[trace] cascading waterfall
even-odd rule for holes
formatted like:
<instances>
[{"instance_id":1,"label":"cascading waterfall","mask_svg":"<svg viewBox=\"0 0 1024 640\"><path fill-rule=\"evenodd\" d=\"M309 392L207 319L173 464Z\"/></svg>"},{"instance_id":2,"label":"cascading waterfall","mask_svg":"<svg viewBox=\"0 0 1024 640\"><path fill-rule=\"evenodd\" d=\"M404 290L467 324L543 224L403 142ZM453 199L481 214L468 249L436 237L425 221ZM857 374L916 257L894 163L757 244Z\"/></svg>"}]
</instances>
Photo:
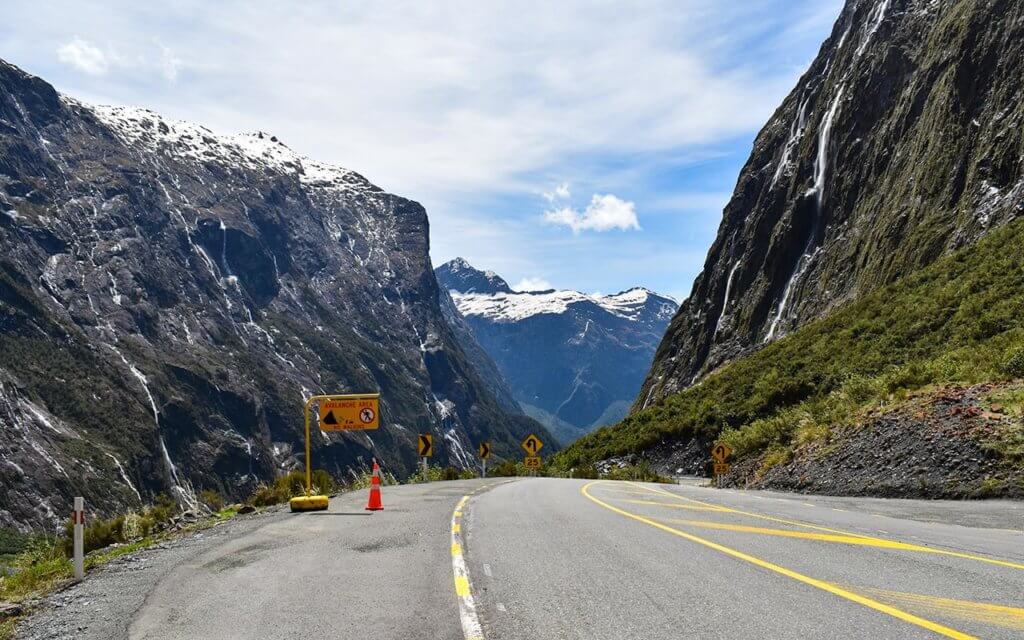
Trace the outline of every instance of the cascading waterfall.
<instances>
[{"instance_id":1,"label":"cascading waterfall","mask_svg":"<svg viewBox=\"0 0 1024 640\"><path fill-rule=\"evenodd\" d=\"M818 224L822 212L827 175L829 146L834 123L846 87L840 86L823 120L819 133L818 150L814 168L814 185L806 194L815 196L816 208L814 222L805 247L783 291L783 295L764 341L765 344L773 340L787 308L796 284L808 270L820 251L820 247L811 250L817 234Z\"/></svg>"},{"instance_id":2,"label":"cascading waterfall","mask_svg":"<svg viewBox=\"0 0 1024 640\"><path fill-rule=\"evenodd\" d=\"M871 25L856 53L857 58L861 57L866 50L873 37L879 28L886 15L891 0L883 0L876 8L870 19Z\"/></svg>"},{"instance_id":3,"label":"cascading waterfall","mask_svg":"<svg viewBox=\"0 0 1024 640\"><path fill-rule=\"evenodd\" d=\"M159 443L164 461L171 476L174 490L185 504L191 509L197 509L198 501L192 488L181 482L176 465L172 461L160 428L159 413L155 400L149 388L147 377L116 348L111 346L136 379L141 383L150 404L154 419Z\"/></svg>"},{"instance_id":4,"label":"cascading waterfall","mask_svg":"<svg viewBox=\"0 0 1024 640\"><path fill-rule=\"evenodd\" d=\"M786 143L784 146L783 153L777 166L771 182L771 188L774 188L788 166L794 149L802 138L806 128L806 117L809 98L805 98L801 103L798 109L797 117L791 125L790 133Z\"/></svg>"},{"instance_id":5,"label":"cascading waterfall","mask_svg":"<svg viewBox=\"0 0 1024 640\"><path fill-rule=\"evenodd\" d=\"M716 337L721 328L722 323L726 315L730 299L731 289L732 282L736 272L742 263L742 260L738 260L733 266L728 276L727 281L722 308L717 321L714 334Z\"/></svg>"},{"instance_id":6,"label":"cascading waterfall","mask_svg":"<svg viewBox=\"0 0 1024 640\"><path fill-rule=\"evenodd\" d=\"M829 143L834 122L844 91L845 87L841 85L823 121L819 135L818 150L814 170L814 185L811 191L816 197L818 213L820 213L827 176Z\"/></svg>"}]
</instances>

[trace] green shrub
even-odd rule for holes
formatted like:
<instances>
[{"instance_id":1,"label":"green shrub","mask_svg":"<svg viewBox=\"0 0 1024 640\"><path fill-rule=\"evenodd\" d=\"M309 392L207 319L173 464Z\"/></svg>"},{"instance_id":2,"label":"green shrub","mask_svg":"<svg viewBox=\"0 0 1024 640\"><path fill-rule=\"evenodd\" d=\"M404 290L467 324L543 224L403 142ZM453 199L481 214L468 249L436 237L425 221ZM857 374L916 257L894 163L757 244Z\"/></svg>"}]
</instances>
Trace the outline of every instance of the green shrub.
<instances>
[{"instance_id":1,"label":"green shrub","mask_svg":"<svg viewBox=\"0 0 1024 640\"><path fill-rule=\"evenodd\" d=\"M494 469L489 469L488 474L495 477L514 477L520 475L516 463L511 460L504 460L492 468Z\"/></svg>"},{"instance_id":2,"label":"green shrub","mask_svg":"<svg viewBox=\"0 0 1024 640\"><path fill-rule=\"evenodd\" d=\"M217 512L224 508L224 500L220 493L214 490L207 489L200 492L199 497L200 501L212 511Z\"/></svg>"},{"instance_id":3,"label":"green shrub","mask_svg":"<svg viewBox=\"0 0 1024 640\"><path fill-rule=\"evenodd\" d=\"M283 476L279 477L270 485L261 485L248 500L249 504L258 507L262 507L285 503L294 497L305 495L306 491L306 476L304 471L293 471ZM326 470L316 469L311 472L311 490L314 495L321 495L333 493L337 487L335 480Z\"/></svg>"},{"instance_id":4,"label":"green shrub","mask_svg":"<svg viewBox=\"0 0 1024 640\"><path fill-rule=\"evenodd\" d=\"M612 468L606 473L601 475L601 479L628 481L649 482L667 484L676 484L673 479L659 474L651 469L649 465L645 460L638 464Z\"/></svg>"},{"instance_id":5,"label":"green shrub","mask_svg":"<svg viewBox=\"0 0 1024 640\"><path fill-rule=\"evenodd\" d=\"M11 555L15 555L22 552L31 544L33 537L8 528L0 528L0 556Z\"/></svg>"},{"instance_id":6,"label":"green shrub","mask_svg":"<svg viewBox=\"0 0 1024 640\"><path fill-rule=\"evenodd\" d=\"M1024 347L1019 347L1013 351L1003 365L1003 370L1009 375L1015 378L1024 378Z\"/></svg>"}]
</instances>

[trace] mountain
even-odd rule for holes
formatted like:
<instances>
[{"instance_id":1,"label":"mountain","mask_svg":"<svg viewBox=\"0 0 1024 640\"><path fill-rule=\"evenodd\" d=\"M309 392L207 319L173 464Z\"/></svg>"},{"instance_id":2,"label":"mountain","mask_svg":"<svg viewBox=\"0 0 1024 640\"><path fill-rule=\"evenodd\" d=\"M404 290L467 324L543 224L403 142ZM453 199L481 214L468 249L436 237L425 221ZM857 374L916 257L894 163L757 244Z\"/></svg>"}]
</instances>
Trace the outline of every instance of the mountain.
<instances>
[{"instance_id":1,"label":"mountain","mask_svg":"<svg viewBox=\"0 0 1024 640\"><path fill-rule=\"evenodd\" d=\"M680 391L727 362L770 343L850 300L919 269L1019 215L1024 207L1021 151L1024 146L1024 111L1019 80L1024 69L1024 5L1007 0L848 0L821 52L755 140L702 271L663 340L633 411L638 411Z\"/></svg>"},{"instance_id":2,"label":"mountain","mask_svg":"<svg viewBox=\"0 0 1024 640\"><path fill-rule=\"evenodd\" d=\"M452 300L480 345L493 359L519 404L531 415L547 425L560 442L567 443L595 427L617 421L624 416L650 364L655 347L677 307L677 302L639 287L613 295L589 295L573 291L513 292L500 276L473 268L460 257L435 269L439 284L449 290Z\"/></svg>"},{"instance_id":3,"label":"mountain","mask_svg":"<svg viewBox=\"0 0 1024 640\"><path fill-rule=\"evenodd\" d=\"M645 460L671 473L706 473L711 444L724 439L737 453L728 483L789 489L941 497L1019 495L1024 489L1024 464L1019 444L1024 427L1016 378L1024 378L1024 286L1020 281L1024 190L1024 112L1019 79L1024 71L1024 4L1001 0L848 0L817 58L756 139L702 271L659 346L650 372L628 418L578 441L554 462L565 467Z\"/></svg>"},{"instance_id":4,"label":"mountain","mask_svg":"<svg viewBox=\"0 0 1024 640\"><path fill-rule=\"evenodd\" d=\"M467 294L473 293L481 294L514 293L506 281L492 271L481 271L474 268L463 258L456 258L435 269L436 278L449 290Z\"/></svg>"},{"instance_id":5,"label":"mountain","mask_svg":"<svg viewBox=\"0 0 1024 640\"><path fill-rule=\"evenodd\" d=\"M436 434L434 463L471 467L479 440L491 440L498 456L518 455L518 442L531 430L545 436L544 428L497 398L473 368L444 314L429 255L427 214L418 203L382 191L357 173L304 158L265 133L225 136L140 109L89 105L58 93L48 83L0 61L0 526L52 526L65 520L73 495L85 495L91 512L109 513L139 506L163 492L190 506L201 489L216 489L231 499L242 499L259 484L303 463L303 400L314 393L381 392L382 428L371 432L313 435L313 464L341 477L364 470L374 456L399 477L416 468L415 434L430 431Z\"/></svg>"}]
</instances>

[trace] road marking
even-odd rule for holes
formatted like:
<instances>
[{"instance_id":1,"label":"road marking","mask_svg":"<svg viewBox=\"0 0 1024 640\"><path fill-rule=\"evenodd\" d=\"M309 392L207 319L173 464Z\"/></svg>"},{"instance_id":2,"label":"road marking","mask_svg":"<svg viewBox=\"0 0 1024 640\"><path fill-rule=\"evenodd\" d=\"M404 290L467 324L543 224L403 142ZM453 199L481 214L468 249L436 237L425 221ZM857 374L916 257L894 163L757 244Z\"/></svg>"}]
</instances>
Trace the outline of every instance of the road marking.
<instances>
[{"instance_id":1,"label":"road marking","mask_svg":"<svg viewBox=\"0 0 1024 640\"><path fill-rule=\"evenodd\" d=\"M590 495L588 488L600 481L594 481L583 486L580 491L585 497L608 510L728 555L840 597L944 636L961 640L973 640L974 637L932 621L924 619L904 611L850 591L836 585L810 577L731 548L668 526L653 520L618 508Z\"/></svg>"},{"instance_id":2,"label":"road marking","mask_svg":"<svg viewBox=\"0 0 1024 640\"><path fill-rule=\"evenodd\" d=\"M814 507L817 506L812 503L804 502L800 503L804 506L810 507Z\"/></svg>"},{"instance_id":3,"label":"road marking","mask_svg":"<svg viewBox=\"0 0 1024 640\"><path fill-rule=\"evenodd\" d=\"M671 497L680 500L709 507L727 508L733 513L784 524L830 533L852 536L868 537L860 534L823 527L799 521L789 520L741 510L724 507L712 503L696 500L657 488L647 487L643 485L634 485L654 493Z\"/></svg>"},{"instance_id":4,"label":"road marking","mask_svg":"<svg viewBox=\"0 0 1024 640\"><path fill-rule=\"evenodd\" d=\"M465 640L483 640L483 634L477 613L463 551L461 528L461 521L463 509L471 496L467 495L461 498L453 512L451 523L451 552L455 591L458 598L461 624Z\"/></svg>"},{"instance_id":5,"label":"road marking","mask_svg":"<svg viewBox=\"0 0 1024 640\"><path fill-rule=\"evenodd\" d=\"M780 537L793 538L862 546L867 546L928 553L935 553L933 549L912 544L875 538L870 538L858 536L848 536L781 529L775 529L697 520L669 519L662 519L662 521L696 527Z\"/></svg>"},{"instance_id":6,"label":"road marking","mask_svg":"<svg viewBox=\"0 0 1024 640\"><path fill-rule=\"evenodd\" d=\"M492 570L490 565L485 563L483 566L484 572L487 577L492 577Z\"/></svg>"},{"instance_id":7,"label":"road marking","mask_svg":"<svg viewBox=\"0 0 1024 640\"><path fill-rule=\"evenodd\" d=\"M912 609L917 608L933 614L944 615L955 618L1019 631L1024 629L1024 608L967 601L917 594L892 591L882 589L849 587L854 590L871 595L879 599L898 603Z\"/></svg>"},{"instance_id":8,"label":"road marking","mask_svg":"<svg viewBox=\"0 0 1024 640\"><path fill-rule=\"evenodd\" d=\"M964 553L933 547L915 545L842 530L832 529L795 521L781 519L759 514L734 509L730 512L752 517L834 534L884 542L888 544L907 545L913 548L907 548L903 550L947 556L990 564L1024 571L1024 564L1003 560L996 558ZM658 489L636 485L647 489L660 495L672 496L682 500L708 506L717 506L710 503L699 501Z\"/></svg>"},{"instance_id":9,"label":"road marking","mask_svg":"<svg viewBox=\"0 0 1024 640\"><path fill-rule=\"evenodd\" d=\"M657 506L681 509L718 512L732 512L733 510L722 507L682 504L661 502L646 500L637 500L608 498L617 502L622 502L634 504Z\"/></svg>"},{"instance_id":10,"label":"road marking","mask_svg":"<svg viewBox=\"0 0 1024 640\"><path fill-rule=\"evenodd\" d=\"M503 613L507 612L507 610L504 604L499 602L496 605L497 610Z\"/></svg>"}]
</instances>

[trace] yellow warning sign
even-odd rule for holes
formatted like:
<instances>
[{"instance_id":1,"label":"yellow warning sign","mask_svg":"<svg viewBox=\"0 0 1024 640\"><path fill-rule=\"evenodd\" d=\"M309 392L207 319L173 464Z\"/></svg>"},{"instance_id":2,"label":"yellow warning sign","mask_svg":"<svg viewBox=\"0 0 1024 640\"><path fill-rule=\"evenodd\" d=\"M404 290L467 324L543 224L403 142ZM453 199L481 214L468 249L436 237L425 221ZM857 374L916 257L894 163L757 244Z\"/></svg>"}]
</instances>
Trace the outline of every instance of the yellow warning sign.
<instances>
[{"instance_id":1,"label":"yellow warning sign","mask_svg":"<svg viewBox=\"0 0 1024 640\"><path fill-rule=\"evenodd\" d=\"M419 434L418 439L418 455L421 457L432 457L433 453L432 444L432 434Z\"/></svg>"},{"instance_id":2,"label":"yellow warning sign","mask_svg":"<svg viewBox=\"0 0 1024 640\"><path fill-rule=\"evenodd\" d=\"M713 475L720 476L728 474L730 470L731 465L726 463L713 463Z\"/></svg>"},{"instance_id":3,"label":"yellow warning sign","mask_svg":"<svg viewBox=\"0 0 1024 640\"><path fill-rule=\"evenodd\" d=\"M522 441L521 446L530 456L536 456L541 449L543 448L544 444L537 436L531 433Z\"/></svg>"},{"instance_id":4,"label":"yellow warning sign","mask_svg":"<svg viewBox=\"0 0 1024 640\"><path fill-rule=\"evenodd\" d=\"M368 394L367 395L337 396L319 400L319 423L321 431L371 430L379 428L379 394Z\"/></svg>"},{"instance_id":5,"label":"yellow warning sign","mask_svg":"<svg viewBox=\"0 0 1024 640\"><path fill-rule=\"evenodd\" d=\"M479 455L482 460L486 460L490 457L491 453L491 446L489 442L481 442L478 448Z\"/></svg>"},{"instance_id":6,"label":"yellow warning sign","mask_svg":"<svg viewBox=\"0 0 1024 640\"><path fill-rule=\"evenodd\" d=\"M539 469L542 465L542 459L538 456L528 456L524 458L524 466L529 469Z\"/></svg>"},{"instance_id":7,"label":"yellow warning sign","mask_svg":"<svg viewBox=\"0 0 1024 640\"><path fill-rule=\"evenodd\" d=\"M732 453L732 449L727 445L720 443L714 446L712 450L712 458L718 463L724 463L728 460Z\"/></svg>"}]
</instances>

